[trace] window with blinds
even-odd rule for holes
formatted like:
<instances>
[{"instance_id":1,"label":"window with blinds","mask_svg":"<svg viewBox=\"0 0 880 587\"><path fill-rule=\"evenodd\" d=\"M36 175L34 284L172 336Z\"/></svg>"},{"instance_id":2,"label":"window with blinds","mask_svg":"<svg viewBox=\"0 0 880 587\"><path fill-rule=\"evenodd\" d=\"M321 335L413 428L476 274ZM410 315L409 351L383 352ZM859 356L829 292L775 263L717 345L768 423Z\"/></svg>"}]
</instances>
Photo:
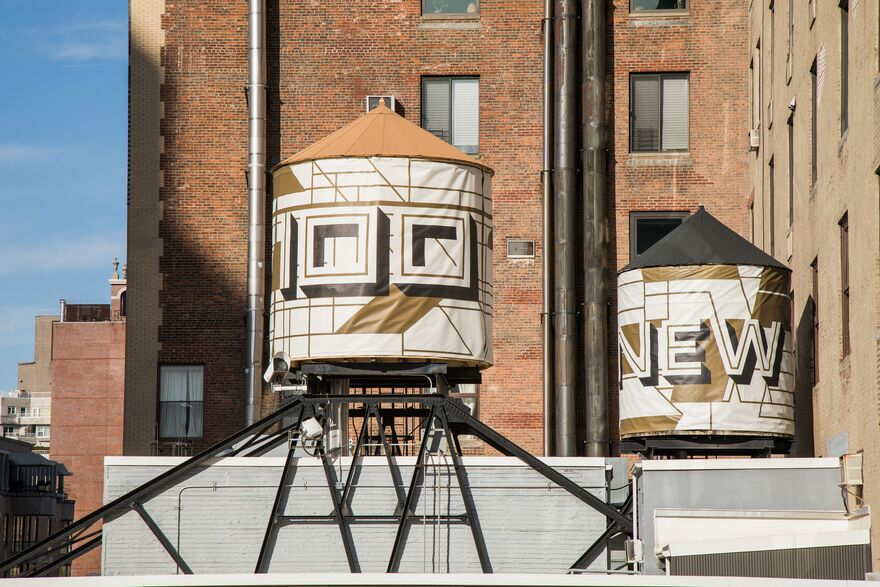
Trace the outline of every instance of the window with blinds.
<instances>
[{"instance_id":1,"label":"window with blinds","mask_svg":"<svg viewBox=\"0 0 880 587\"><path fill-rule=\"evenodd\" d=\"M424 77L423 81L422 94L422 127L464 152L474 154L479 152L479 77Z\"/></svg>"},{"instance_id":2,"label":"window with blinds","mask_svg":"<svg viewBox=\"0 0 880 587\"><path fill-rule=\"evenodd\" d=\"M673 73L671 74L632 74L630 82L630 151L635 152L687 151L689 147L689 73Z\"/></svg>"},{"instance_id":3,"label":"window with blinds","mask_svg":"<svg viewBox=\"0 0 880 587\"><path fill-rule=\"evenodd\" d=\"M204 366L160 366L159 423L159 438L197 438L203 435L203 390Z\"/></svg>"},{"instance_id":4,"label":"window with blinds","mask_svg":"<svg viewBox=\"0 0 880 587\"><path fill-rule=\"evenodd\" d=\"M683 11L688 9L688 0L631 0L631 12L638 12L674 11Z\"/></svg>"}]
</instances>

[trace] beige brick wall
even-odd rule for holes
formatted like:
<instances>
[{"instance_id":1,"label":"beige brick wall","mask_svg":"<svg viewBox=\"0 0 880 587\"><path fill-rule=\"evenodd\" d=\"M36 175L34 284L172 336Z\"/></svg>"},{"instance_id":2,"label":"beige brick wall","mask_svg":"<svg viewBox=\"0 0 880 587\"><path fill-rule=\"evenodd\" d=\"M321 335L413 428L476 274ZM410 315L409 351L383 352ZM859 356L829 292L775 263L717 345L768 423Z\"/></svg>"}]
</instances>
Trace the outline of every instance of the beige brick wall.
<instances>
[{"instance_id":1,"label":"beige brick wall","mask_svg":"<svg viewBox=\"0 0 880 587\"><path fill-rule=\"evenodd\" d=\"M35 325L34 361L18 363L18 383L17 388L34 393L50 393L52 389L52 373L51 369L52 353L52 323L59 321L59 316L35 316Z\"/></svg>"},{"instance_id":2,"label":"beige brick wall","mask_svg":"<svg viewBox=\"0 0 880 587\"><path fill-rule=\"evenodd\" d=\"M129 335L126 349L124 453L134 455L149 454L154 429L156 404L157 360L159 350L158 329L163 319L158 296L163 283L158 263L162 252L162 241L159 236L159 225L162 215L160 192L163 182L160 160L164 141L160 128L164 110L160 93L164 78L162 59L165 35L161 22L165 11L165 0L130 0L129 156L128 211L128 262L127 327Z\"/></svg>"},{"instance_id":3,"label":"beige brick wall","mask_svg":"<svg viewBox=\"0 0 880 587\"><path fill-rule=\"evenodd\" d=\"M880 225L877 167L880 162L880 99L878 95L878 2L850 0L849 21L849 128L841 137L841 15L837 2L816 0L816 18L812 21L806 0L794 0L794 31L791 52L791 81L787 82L786 61L789 50L789 0L775 0L775 19L771 19L768 0L754 0L751 9L751 53L761 55L760 127L761 147L750 155L751 179L754 197L755 243L769 252L771 234L775 234L775 255L793 269L795 325L802 324L809 333L812 284L811 262L818 257L819 273L819 383L811 389L809 364L810 338L798 339L798 399L802 415L805 401L812 404L813 448L818 456L834 452L828 441L847 438L846 451L865 451L865 497L868 504L880 504L880 402L878 356L878 308ZM849 213L851 355L843 357L840 218ZM818 96L817 105L817 183L811 184L811 66L815 57L817 61ZM788 105L795 99L793 162L788 157ZM771 226L769 161L775 157L775 216ZM789 230L788 169L793 163L794 221ZM880 557L880 525L874 524L875 568ZM800 436L809 431L809 421L798 421ZM772 40L771 21L775 26L775 44Z\"/></svg>"}]
</instances>

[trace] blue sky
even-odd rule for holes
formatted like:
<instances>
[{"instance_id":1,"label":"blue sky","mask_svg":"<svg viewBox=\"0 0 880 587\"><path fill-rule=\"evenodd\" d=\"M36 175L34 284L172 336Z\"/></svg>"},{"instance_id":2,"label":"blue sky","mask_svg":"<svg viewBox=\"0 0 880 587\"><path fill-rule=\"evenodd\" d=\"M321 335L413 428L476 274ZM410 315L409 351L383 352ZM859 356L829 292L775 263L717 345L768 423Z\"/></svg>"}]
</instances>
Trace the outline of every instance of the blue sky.
<instances>
[{"instance_id":1,"label":"blue sky","mask_svg":"<svg viewBox=\"0 0 880 587\"><path fill-rule=\"evenodd\" d=\"M0 391L17 387L17 362L33 360L33 316L57 312L59 297L75 303L107 303L113 256L125 261L125 234L127 143L127 0L0 0L0 120Z\"/></svg>"}]
</instances>

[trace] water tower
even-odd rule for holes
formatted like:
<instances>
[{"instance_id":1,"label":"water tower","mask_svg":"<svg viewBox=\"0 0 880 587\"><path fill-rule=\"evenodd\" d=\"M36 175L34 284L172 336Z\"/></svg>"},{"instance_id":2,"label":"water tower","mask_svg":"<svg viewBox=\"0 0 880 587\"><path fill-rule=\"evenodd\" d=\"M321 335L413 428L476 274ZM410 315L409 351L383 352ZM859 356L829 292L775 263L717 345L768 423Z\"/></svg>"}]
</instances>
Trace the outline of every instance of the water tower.
<instances>
[{"instance_id":1,"label":"water tower","mask_svg":"<svg viewBox=\"0 0 880 587\"><path fill-rule=\"evenodd\" d=\"M725 226L702 208L618 273L618 321L620 428L622 449L652 455L673 455L786 452L794 435L794 370L789 269Z\"/></svg>"}]
</instances>

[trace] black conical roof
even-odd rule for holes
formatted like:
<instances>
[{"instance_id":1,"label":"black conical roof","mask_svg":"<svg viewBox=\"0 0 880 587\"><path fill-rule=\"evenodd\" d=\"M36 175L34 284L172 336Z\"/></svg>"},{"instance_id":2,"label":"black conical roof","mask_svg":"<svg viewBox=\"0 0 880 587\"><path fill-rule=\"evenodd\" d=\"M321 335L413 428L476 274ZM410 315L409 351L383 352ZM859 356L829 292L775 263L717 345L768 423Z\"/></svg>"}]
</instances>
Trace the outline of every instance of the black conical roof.
<instances>
[{"instance_id":1,"label":"black conical roof","mask_svg":"<svg viewBox=\"0 0 880 587\"><path fill-rule=\"evenodd\" d=\"M680 225L621 270L620 272L636 269L665 266L708 265L744 265L774 267L789 270L786 266L750 243L711 215L701 206L698 211L689 217Z\"/></svg>"}]
</instances>

